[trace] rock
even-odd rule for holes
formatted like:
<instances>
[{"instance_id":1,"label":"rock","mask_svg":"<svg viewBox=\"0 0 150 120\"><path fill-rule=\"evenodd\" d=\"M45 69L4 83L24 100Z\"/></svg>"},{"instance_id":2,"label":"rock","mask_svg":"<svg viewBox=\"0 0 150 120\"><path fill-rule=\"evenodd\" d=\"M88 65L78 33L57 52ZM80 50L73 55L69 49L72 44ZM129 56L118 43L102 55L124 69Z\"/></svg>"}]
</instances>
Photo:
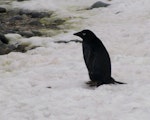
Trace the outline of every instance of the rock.
<instances>
[{"instance_id":1,"label":"rock","mask_svg":"<svg viewBox=\"0 0 150 120\"><path fill-rule=\"evenodd\" d=\"M36 26L42 26L42 25L38 20L34 20L30 22L29 25Z\"/></svg>"},{"instance_id":2,"label":"rock","mask_svg":"<svg viewBox=\"0 0 150 120\"><path fill-rule=\"evenodd\" d=\"M30 38L28 37L33 37L34 35L35 34L31 31L20 31L17 33L25 37Z\"/></svg>"},{"instance_id":3,"label":"rock","mask_svg":"<svg viewBox=\"0 0 150 120\"><path fill-rule=\"evenodd\" d=\"M43 35L44 36L52 36L58 34L62 31L64 31L64 28L67 29L71 28L65 25L68 24L70 25L72 23L69 23L65 22L72 18L61 18L56 15L52 16L51 16L53 13L53 11L43 12L34 11L30 10L25 10L17 8L15 9L10 9L5 12L7 13L4 13L0 14L0 33L4 34L11 33L16 33L21 35L25 37L39 36Z\"/></svg>"},{"instance_id":4,"label":"rock","mask_svg":"<svg viewBox=\"0 0 150 120\"><path fill-rule=\"evenodd\" d=\"M7 44L9 43L8 39L2 34L0 34L0 39L2 43Z\"/></svg>"},{"instance_id":5,"label":"rock","mask_svg":"<svg viewBox=\"0 0 150 120\"><path fill-rule=\"evenodd\" d=\"M105 3L100 1L99 1L95 3L88 9L92 9L102 7L106 7L110 5L110 4Z\"/></svg>"},{"instance_id":6,"label":"rock","mask_svg":"<svg viewBox=\"0 0 150 120\"><path fill-rule=\"evenodd\" d=\"M49 89L53 87L49 86L46 88L50 88Z\"/></svg>"},{"instance_id":7,"label":"rock","mask_svg":"<svg viewBox=\"0 0 150 120\"><path fill-rule=\"evenodd\" d=\"M34 46L29 49L28 50L28 45L17 45L19 46L12 45L8 45L1 43L0 44L0 55L4 55L7 54L11 52L19 52L24 53L28 51L29 50L35 49L36 48L41 46Z\"/></svg>"},{"instance_id":8,"label":"rock","mask_svg":"<svg viewBox=\"0 0 150 120\"><path fill-rule=\"evenodd\" d=\"M51 15L49 13L43 12L31 12L31 17L34 18L38 18L49 17Z\"/></svg>"},{"instance_id":9,"label":"rock","mask_svg":"<svg viewBox=\"0 0 150 120\"><path fill-rule=\"evenodd\" d=\"M11 22L13 22L17 20L23 20L22 16L18 15L15 16L8 20Z\"/></svg>"},{"instance_id":10,"label":"rock","mask_svg":"<svg viewBox=\"0 0 150 120\"><path fill-rule=\"evenodd\" d=\"M31 11L27 10L21 9L18 14L21 15L25 15L23 14L27 15L30 15L31 13Z\"/></svg>"},{"instance_id":11,"label":"rock","mask_svg":"<svg viewBox=\"0 0 150 120\"><path fill-rule=\"evenodd\" d=\"M45 26L52 29L58 29L58 26L63 24L67 21L66 20L59 18L42 18L41 20L40 18L40 23Z\"/></svg>"},{"instance_id":12,"label":"rock","mask_svg":"<svg viewBox=\"0 0 150 120\"><path fill-rule=\"evenodd\" d=\"M19 45L12 51L15 52L20 52L25 53L27 51L26 48L28 46L24 45Z\"/></svg>"},{"instance_id":13,"label":"rock","mask_svg":"<svg viewBox=\"0 0 150 120\"><path fill-rule=\"evenodd\" d=\"M7 45L2 43L0 43L0 55L8 54L9 53L15 49L15 46L11 45Z\"/></svg>"},{"instance_id":14,"label":"rock","mask_svg":"<svg viewBox=\"0 0 150 120\"><path fill-rule=\"evenodd\" d=\"M11 29L5 30L5 34L10 33L18 33L19 30L17 29L13 29L15 28Z\"/></svg>"},{"instance_id":15,"label":"rock","mask_svg":"<svg viewBox=\"0 0 150 120\"><path fill-rule=\"evenodd\" d=\"M41 32L37 31L38 30L34 30L32 31L20 31L17 33L21 35L21 36L29 38L35 36L42 36Z\"/></svg>"},{"instance_id":16,"label":"rock","mask_svg":"<svg viewBox=\"0 0 150 120\"><path fill-rule=\"evenodd\" d=\"M8 10L4 9L6 8L0 7L0 13L4 13Z\"/></svg>"},{"instance_id":17,"label":"rock","mask_svg":"<svg viewBox=\"0 0 150 120\"><path fill-rule=\"evenodd\" d=\"M42 33L36 30L32 30L32 32L33 32L35 36L42 36Z\"/></svg>"},{"instance_id":18,"label":"rock","mask_svg":"<svg viewBox=\"0 0 150 120\"><path fill-rule=\"evenodd\" d=\"M19 13L20 15L24 15L24 14L31 17L32 18L39 18L48 17L52 15L52 11L51 13L44 12L40 12L27 10L20 10Z\"/></svg>"}]
</instances>

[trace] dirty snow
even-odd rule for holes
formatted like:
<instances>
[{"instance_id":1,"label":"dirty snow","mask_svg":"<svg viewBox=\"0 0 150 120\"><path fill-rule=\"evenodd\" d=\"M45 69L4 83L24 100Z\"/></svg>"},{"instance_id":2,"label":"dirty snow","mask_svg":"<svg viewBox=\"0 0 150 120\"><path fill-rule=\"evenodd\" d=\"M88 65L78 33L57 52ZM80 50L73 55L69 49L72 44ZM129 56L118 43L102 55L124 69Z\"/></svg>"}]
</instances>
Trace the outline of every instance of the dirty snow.
<instances>
[{"instance_id":1,"label":"dirty snow","mask_svg":"<svg viewBox=\"0 0 150 120\"><path fill-rule=\"evenodd\" d=\"M18 41L31 46L42 46L26 53L16 53L14 52L7 55L0 56L0 120L149 120L150 116L150 46L150 0L127 0L123 1L121 0L103 1L111 4L111 6L104 8L94 9L90 11L83 9L93 4L96 0L89 0L85 1L81 0L62 0L57 2L56 0L30 0L32 1L16 2L12 3L13 7L21 7L26 9L43 10L52 10L56 11L58 15L65 16L69 16L73 18L73 24L77 25L77 28L73 28L67 33L63 33L53 37L41 37L23 38L18 35L7 35L13 42ZM84 63L82 53L82 48L80 43L58 44L53 42L59 40L66 40L79 39L72 35L75 32L82 30L83 29L90 29L102 40L109 52L112 62L112 76L119 81L126 82L126 85L104 85L94 89L90 89L86 87L85 82L89 80L87 70Z\"/></svg>"}]
</instances>

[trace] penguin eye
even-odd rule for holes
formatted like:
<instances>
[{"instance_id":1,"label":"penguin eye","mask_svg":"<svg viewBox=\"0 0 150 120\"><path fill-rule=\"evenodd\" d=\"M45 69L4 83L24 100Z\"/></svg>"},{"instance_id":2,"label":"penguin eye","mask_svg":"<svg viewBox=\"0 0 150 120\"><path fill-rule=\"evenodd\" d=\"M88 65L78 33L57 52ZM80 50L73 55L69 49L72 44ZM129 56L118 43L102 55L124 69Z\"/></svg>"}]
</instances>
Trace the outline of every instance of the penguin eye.
<instances>
[{"instance_id":1,"label":"penguin eye","mask_svg":"<svg viewBox=\"0 0 150 120\"><path fill-rule=\"evenodd\" d=\"M82 35L85 36L87 34L83 32Z\"/></svg>"}]
</instances>

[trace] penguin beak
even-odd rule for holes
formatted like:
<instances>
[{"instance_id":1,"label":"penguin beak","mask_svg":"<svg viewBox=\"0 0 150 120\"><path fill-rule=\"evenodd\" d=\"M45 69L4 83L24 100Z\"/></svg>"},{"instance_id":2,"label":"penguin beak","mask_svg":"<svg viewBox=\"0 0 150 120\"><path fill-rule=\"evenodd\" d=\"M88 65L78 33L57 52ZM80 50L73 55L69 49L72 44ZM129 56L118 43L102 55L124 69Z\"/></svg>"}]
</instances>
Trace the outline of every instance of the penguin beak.
<instances>
[{"instance_id":1,"label":"penguin beak","mask_svg":"<svg viewBox=\"0 0 150 120\"><path fill-rule=\"evenodd\" d=\"M76 32L78 33L74 33L73 35L81 37L82 35L82 33L80 32Z\"/></svg>"}]
</instances>

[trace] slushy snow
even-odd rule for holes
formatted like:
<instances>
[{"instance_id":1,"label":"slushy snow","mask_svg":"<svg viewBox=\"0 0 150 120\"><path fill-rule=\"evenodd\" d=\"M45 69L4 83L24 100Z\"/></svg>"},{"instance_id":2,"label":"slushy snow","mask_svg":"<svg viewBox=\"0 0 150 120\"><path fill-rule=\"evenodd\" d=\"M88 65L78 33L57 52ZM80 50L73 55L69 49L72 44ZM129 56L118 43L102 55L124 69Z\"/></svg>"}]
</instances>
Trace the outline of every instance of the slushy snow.
<instances>
[{"instance_id":1,"label":"slushy snow","mask_svg":"<svg viewBox=\"0 0 150 120\"><path fill-rule=\"evenodd\" d=\"M13 43L21 42L30 46L42 46L24 53L20 53L14 52L0 56L0 120L149 120L150 118L150 29L150 0L113 0L109 2L105 0L104 2L111 4L109 7L90 10L83 10L97 1L93 0L62 0L57 2L56 0L30 0L32 1L16 2L11 3L13 8L19 7L27 9L38 10L42 11L49 10L55 11L58 15L72 17L73 24L77 25L77 28L72 28L68 33L64 33L51 37L41 37L23 38L18 35L6 35L11 39ZM117 81L121 81L127 83L126 85L103 85L97 88L93 89L88 88L85 84L89 79L87 70L83 60L82 47L80 43L57 44L53 41L64 40L80 39L72 35L75 32L81 31L83 29L90 29L100 38L108 50L109 51L112 63L112 75Z\"/></svg>"}]
</instances>

